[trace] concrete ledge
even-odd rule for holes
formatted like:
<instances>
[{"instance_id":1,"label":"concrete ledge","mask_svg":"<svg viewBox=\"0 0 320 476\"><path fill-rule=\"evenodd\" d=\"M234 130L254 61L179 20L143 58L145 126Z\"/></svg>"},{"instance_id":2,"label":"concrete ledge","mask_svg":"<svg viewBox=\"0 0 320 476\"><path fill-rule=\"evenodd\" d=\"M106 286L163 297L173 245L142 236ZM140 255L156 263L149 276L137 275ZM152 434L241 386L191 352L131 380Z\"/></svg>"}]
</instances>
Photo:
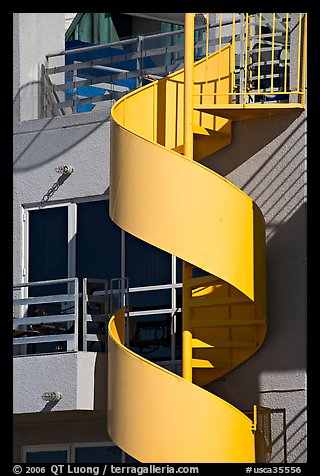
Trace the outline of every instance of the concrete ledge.
<instances>
[{"instance_id":1,"label":"concrete ledge","mask_svg":"<svg viewBox=\"0 0 320 476\"><path fill-rule=\"evenodd\" d=\"M106 408L107 375L107 354L90 352L74 352L68 353L16 356L13 360L13 414L78 410L102 410ZM41 396L46 392L59 392L63 397L57 402L45 402Z\"/></svg>"}]
</instances>

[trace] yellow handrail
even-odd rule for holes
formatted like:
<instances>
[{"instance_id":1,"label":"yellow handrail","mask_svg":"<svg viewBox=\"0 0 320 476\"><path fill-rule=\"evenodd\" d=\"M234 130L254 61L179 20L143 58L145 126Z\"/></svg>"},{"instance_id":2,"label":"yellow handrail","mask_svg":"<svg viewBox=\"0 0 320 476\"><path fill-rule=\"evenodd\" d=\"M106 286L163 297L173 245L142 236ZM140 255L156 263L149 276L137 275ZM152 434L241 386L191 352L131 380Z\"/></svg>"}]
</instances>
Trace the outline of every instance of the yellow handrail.
<instances>
[{"instance_id":1,"label":"yellow handrail","mask_svg":"<svg viewBox=\"0 0 320 476\"><path fill-rule=\"evenodd\" d=\"M234 93L232 79L235 49L234 43L223 46L220 35L219 50L193 63L193 38L194 14L186 14L185 47L185 68L139 89L119 100L111 110L110 197L110 217L122 229L183 260L182 353L182 377L166 370L134 353L122 343L123 311L109 322L108 395L108 429L110 437L125 451L141 462L255 462L255 435L257 428L257 406L253 410L253 420L224 400L201 388L230 371L255 354L266 336L265 225L262 213L250 197L229 181L199 162L227 145L232 141L232 121L286 112L296 104L232 104L230 98ZM245 66L248 67L248 15L246 13ZM210 93L206 88L219 83L218 92ZM194 277L193 268L203 269L204 275ZM275 15L273 21L273 47L275 27ZM201 98L198 104L193 97ZM167 191L163 195L163 183ZM219 24L221 34L221 16Z\"/></svg>"}]
</instances>

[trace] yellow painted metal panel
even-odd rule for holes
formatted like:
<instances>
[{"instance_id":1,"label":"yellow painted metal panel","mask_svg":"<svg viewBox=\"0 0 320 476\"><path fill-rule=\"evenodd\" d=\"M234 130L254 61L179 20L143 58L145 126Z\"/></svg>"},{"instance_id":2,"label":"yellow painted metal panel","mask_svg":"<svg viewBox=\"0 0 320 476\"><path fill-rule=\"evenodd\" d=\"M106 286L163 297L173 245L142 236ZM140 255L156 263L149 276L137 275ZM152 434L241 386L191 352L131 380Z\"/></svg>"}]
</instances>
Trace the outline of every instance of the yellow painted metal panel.
<instances>
[{"instance_id":1,"label":"yellow painted metal panel","mask_svg":"<svg viewBox=\"0 0 320 476\"><path fill-rule=\"evenodd\" d=\"M232 284L250 298L254 300L254 273L253 232L254 220L252 200L234 185L214 172L183 156L142 138L112 121L111 126L111 149L110 216L120 227L154 245L183 259L187 259L198 267L218 276Z\"/></svg>"},{"instance_id":2,"label":"yellow painted metal panel","mask_svg":"<svg viewBox=\"0 0 320 476\"><path fill-rule=\"evenodd\" d=\"M252 421L236 408L214 395L176 375L137 355L122 345L118 337L114 317L109 321L108 338L108 431L113 441L132 456L142 462L188 463L215 462L255 462L254 435L251 429ZM119 314L123 316L123 309Z\"/></svg>"},{"instance_id":3,"label":"yellow painted metal panel","mask_svg":"<svg viewBox=\"0 0 320 476\"><path fill-rule=\"evenodd\" d=\"M138 356L123 346L121 313L109 323L108 427L111 438L128 453L143 462L254 462L253 426L244 414L226 402L196 386L202 386L232 370L254 354L263 342L266 332L265 226L261 211L253 201L232 183L196 162L231 143L231 120L252 119L302 109L300 104L231 104L234 81L234 46L228 45L194 64L194 107L192 123L193 143L193 158L181 155L184 151L184 70L180 71L131 93L116 103L111 112L111 154L110 217L124 230L184 260L183 275L183 342L185 361L182 378ZM192 278L192 269L196 266L212 275Z\"/></svg>"},{"instance_id":4,"label":"yellow painted metal panel","mask_svg":"<svg viewBox=\"0 0 320 476\"><path fill-rule=\"evenodd\" d=\"M294 103L282 104L272 104L266 105L258 103L256 104L224 104L220 105L210 104L205 105L196 103L194 107L199 111L209 113L233 121L255 119L263 117L269 117L286 113L298 112L299 113L303 111L303 105Z\"/></svg>"}]
</instances>

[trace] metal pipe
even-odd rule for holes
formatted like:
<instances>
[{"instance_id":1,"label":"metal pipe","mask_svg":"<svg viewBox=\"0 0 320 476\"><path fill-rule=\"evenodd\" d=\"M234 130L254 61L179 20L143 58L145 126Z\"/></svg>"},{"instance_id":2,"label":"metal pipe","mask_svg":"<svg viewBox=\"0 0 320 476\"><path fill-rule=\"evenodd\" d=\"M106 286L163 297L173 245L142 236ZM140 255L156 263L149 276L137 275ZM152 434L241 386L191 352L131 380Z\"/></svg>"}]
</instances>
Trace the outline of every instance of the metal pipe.
<instances>
[{"instance_id":1,"label":"metal pipe","mask_svg":"<svg viewBox=\"0 0 320 476\"><path fill-rule=\"evenodd\" d=\"M288 30L289 24L288 26L289 15L290 14L286 13L286 24L285 43L285 55L284 74L284 92L287 92L287 73L288 55Z\"/></svg>"},{"instance_id":2,"label":"metal pipe","mask_svg":"<svg viewBox=\"0 0 320 476\"><path fill-rule=\"evenodd\" d=\"M302 20L302 16L300 12L299 17L299 21L298 40L298 50L297 67L298 71L297 72L297 91L299 94L300 90L300 79L301 61L301 38Z\"/></svg>"},{"instance_id":3,"label":"metal pipe","mask_svg":"<svg viewBox=\"0 0 320 476\"><path fill-rule=\"evenodd\" d=\"M67 55L81 52L102 49L107 47L120 46L127 44L135 43L137 38L136 36L131 38L124 40L102 44L92 46L83 48L77 48L70 50L64 50L57 53L50 53L46 55L46 59L47 58L63 55ZM146 41L148 39L162 38L168 36L173 36L183 34L185 30L182 27L182 29L170 32L166 32L154 34L146 35L142 35ZM200 26L195 26L194 30L198 30L205 29L207 26L199 25ZM209 28L214 28L219 26L219 23L212 23L214 24L209 24ZM232 24L232 22L227 20L222 23L223 26ZM241 21L236 19L235 22L237 23Z\"/></svg>"},{"instance_id":4,"label":"metal pipe","mask_svg":"<svg viewBox=\"0 0 320 476\"><path fill-rule=\"evenodd\" d=\"M274 83L274 54L275 36L275 13L273 13L272 16L272 49L271 68L271 93L273 93Z\"/></svg>"},{"instance_id":5,"label":"metal pipe","mask_svg":"<svg viewBox=\"0 0 320 476\"><path fill-rule=\"evenodd\" d=\"M185 13L185 35L184 54L185 58L184 67L184 146L183 150L186 157L193 160L193 126L192 121L193 115L193 111L194 67L194 13ZM188 288L183 287L183 323L182 346L182 377L192 383L192 344L191 323L190 308L187 302L188 298L186 295ZM186 275L187 263L183 262L183 281Z\"/></svg>"},{"instance_id":6,"label":"metal pipe","mask_svg":"<svg viewBox=\"0 0 320 476\"><path fill-rule=\"evenodd\" d=\"M193 116L193 100L194 78L194 70L193 72L194 64L194 13L185 13L185 36L184 55L185 59L184 64L184 145L183 150L186 157L193 159L193 126L192 122Z\"/></svg>"},{"instance_id":7,"label":"metal pipe","mask_svg":"<svg viewBox=\"0 0 320 476\"><path fill-rule=\"evenodd\" d=\"M304 108L305 101L305 97L306 77L306 53L307 33L307 13L305 13L304 18L304 22L303 41L303 63L302 82L303 80L302 89L302 104Z\"/></svg>"},{"instance_id":8,"label":"metal pipe","mask_svg":"<svg viewBox=\"0 0 320 476\"><path fill-rule=\"evenodd\" d=\"M183 297L182 320L182 326L183 330L182 339L182 377L186 380L192 382L192 337L191 326L190 289L188 286L184 285L183 288ZM186 281L192 277L192 269L190 265L183 260L183 282L186 283Z\"/></svg>"},{"instance_id":9,"label":"metal pipe","mask_svg":"<svg viewBox=\"0 0 320 476\"><path fill-rule=\"evenodd\" d=\"M261 64L261 41L262 23L262 13L259 13L259 24L258 43L258 92L260 92L260 82Z\"/></svg>"}]
</instances>

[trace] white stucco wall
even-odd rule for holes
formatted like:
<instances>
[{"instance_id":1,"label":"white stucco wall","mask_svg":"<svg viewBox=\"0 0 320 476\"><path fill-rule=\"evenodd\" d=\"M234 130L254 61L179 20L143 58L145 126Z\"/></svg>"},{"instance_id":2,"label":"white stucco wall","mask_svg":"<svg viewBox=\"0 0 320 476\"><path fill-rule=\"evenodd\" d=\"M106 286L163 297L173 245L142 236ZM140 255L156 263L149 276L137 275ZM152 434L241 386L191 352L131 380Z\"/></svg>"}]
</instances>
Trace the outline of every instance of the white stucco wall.
<instances>
[{"instance_id":1,"label":"white stucco wall","mask_svg":"<svg viewBox=\"0 0 320 476\"><path fill-rule=\"evenodd\" d=\"M16 39L16 45L14 48L14 53L18 53L18 61L13 62L20 67L18 74L19 78L18 82L14 84L18 90L14 92L18 99L16 100L21 102L20 115L20 120L27 120L39 118L39 105L40 71L41 66L45 61L45 54L64 50L64 29L65 13L34 13L20 14L14 13L14 21L17 28L15 31ZM60 62L65 60L60 58Z\"/></svg>"},{"instance_id":2,"label":"white stucco wall","mask_svg":"<svg viewBox=\"0 0 320 476\"><path fill-rule=\"evenodd\" d=\"M249 359L231 372L209 386L212 391L244 411L252 409L253 404L265 406L273 409L272 420L273 462L283 462L286 455L288 462L306 462L306 416L307 394L306 369L306 172L306 136L306 110L300 114L294 112L271 118L234 122L232 144L203 161L205 165L209 166L244 190L255 201L262 211L266 222L267 262L267 336L260 349ZM285 414L285 426L283 418L283 409Z\"/></svg>"},{"instance_id":3,"label":"white stucco wall","mask_svg":"<svg viewBox=\"0 0 320 476\"><path fill-rule=\"evenodd\" d=\"M71 352L42 355L15 356L13 360L13 414L24 414L40 412L53 412L81 410L106 410L106 389L107 373L107 354L90 352ZM43 401L42 396L46 392L58 392L62 394L62 398L56 403Z\"/></svg>"},{"instance_id":4,"label":"white stucco wall","mask_svg":"<svg viewBox=\"0 0 320 476\"><path fill-rule=\"evenodd\" d=\"M26 121L17 125L14 132L13 147L13 252L15 259L13 270L13 282L17 283L22 281L22 251L23 247L22 226L22 213L26 204L35 204L48 203L55 201L104 195L109 187L109 158L110 124L105 111L46 119ZM47 194L62 176L55 170L58 165L68 165L73 167L73 173L55 190L47 202Z\"/></svg>"}]
</instances>

